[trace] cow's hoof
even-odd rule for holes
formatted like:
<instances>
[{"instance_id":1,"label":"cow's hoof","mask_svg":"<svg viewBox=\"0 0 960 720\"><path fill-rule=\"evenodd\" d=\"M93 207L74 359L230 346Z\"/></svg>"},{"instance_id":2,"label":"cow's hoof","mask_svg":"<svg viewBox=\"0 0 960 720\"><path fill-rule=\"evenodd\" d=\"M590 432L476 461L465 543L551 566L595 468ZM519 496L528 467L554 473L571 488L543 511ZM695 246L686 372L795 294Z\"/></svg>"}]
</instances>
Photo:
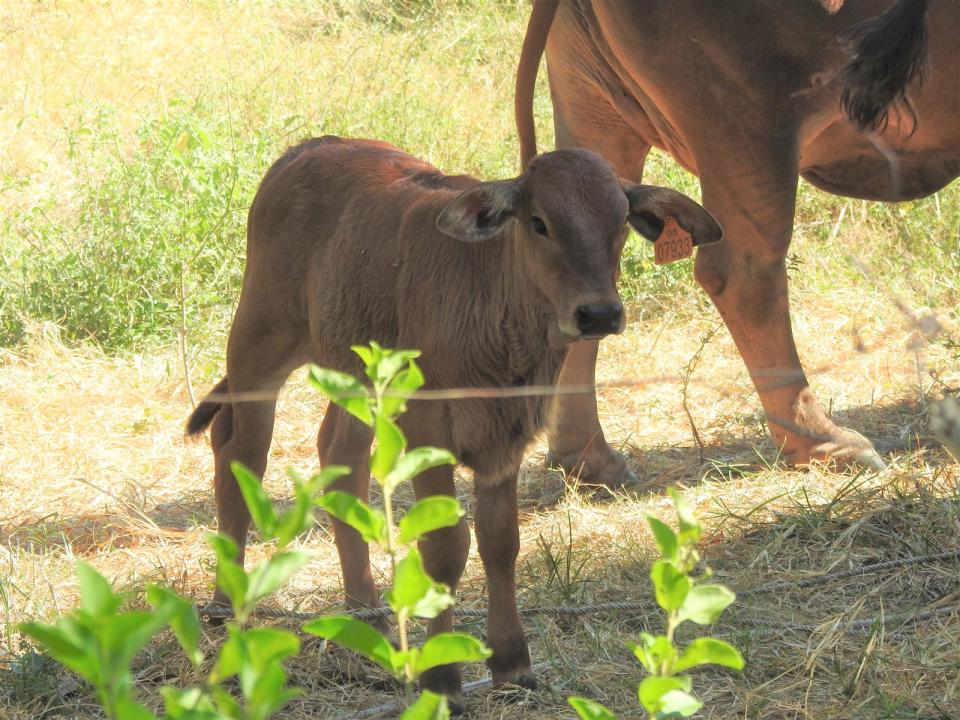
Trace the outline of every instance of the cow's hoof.
<instances>
[{"instance_id":1,"label":"cow's hoof","mask_svg":"<svg viewBox=\"0 0 960 720\"><path fill-rule=\"evenodd\" d=\"M844 428L837 428L828 439L789 453L785 458L788 464L795 466L805 466L814 461L823 462L845 470L859 470L863 469L878 472L883 470L888 466L876 450L870 440L855 431Z\"/></svg>"},{"instance_id":2,"label":"cow's hoof","mask_svg":"<svg viewBox=\"0 0 960 720\"><path fill-rule=\"evenodd\" d=\"M579 452L563 454L552 449L547 452L545 464L547 468L561 468L567 476L578 479L581 484L586 485L601 486L614 490L640 486L640 479L627 467L623 455L606 446L605 451L597 451L589 453Z\"/></svg>"}]
</instances>

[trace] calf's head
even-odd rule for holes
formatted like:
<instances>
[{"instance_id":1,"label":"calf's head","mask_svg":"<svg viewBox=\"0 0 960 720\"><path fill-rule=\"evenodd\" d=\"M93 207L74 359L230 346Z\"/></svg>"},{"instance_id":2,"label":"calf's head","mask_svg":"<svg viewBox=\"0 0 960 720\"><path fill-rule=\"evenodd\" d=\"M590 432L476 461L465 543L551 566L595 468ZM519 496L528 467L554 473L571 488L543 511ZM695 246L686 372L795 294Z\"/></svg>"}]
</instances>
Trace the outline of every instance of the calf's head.
<instances>
[{"instance_id":1,"label":"calf's head","mask_svg":"<svg viewBox=\"0 0 960 720\"><path fill-rule=\"evenodd\" d=\"M480 183L452 199L437 218L437 229L464 242L481 242L504 234L515 244L516 256L529 282L546 298L556 318L559 331L566 340L595 339L622 331L625 317L616 286L620 258L628 222L647 239L655 241L663 229L665 218L672 216L692 237L695 245L718 241L723 235L718 223L701 206L680 193L666 188L626 183L618 179L611 166L598 155L585 149L569 149L543 154L530 163L522 176L508 180Z\"/></svg>"}]
</instances>

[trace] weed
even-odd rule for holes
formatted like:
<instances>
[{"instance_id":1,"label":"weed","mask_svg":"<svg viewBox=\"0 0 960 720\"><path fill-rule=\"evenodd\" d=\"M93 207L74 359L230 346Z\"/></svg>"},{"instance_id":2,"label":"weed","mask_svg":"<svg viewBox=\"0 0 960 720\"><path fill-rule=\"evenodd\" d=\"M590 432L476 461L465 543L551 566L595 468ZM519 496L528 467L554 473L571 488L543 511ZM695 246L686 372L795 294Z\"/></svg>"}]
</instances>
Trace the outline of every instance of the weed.
<instances>
[{"instance_id":1,"label":"weed","mask_svg":"<svg viewBox=\"0 0 960 720\"><path fill-rule=\"evenodd\" d=\"M723 585L704 582L710 578L709 568L697 577L692 574L701 560L696 548L702 531L700 524L678 495L671 490L679 525L678 533L652 515L647 517L661 556L651 569L650 574L658 605L667 613L665 633L659 636L641 632L640 643L630 645L634 654L649 674L641 681L638 692L640 702L653 720L670 720L680 717L690 717L704 706L691 694L692 680L683 671L703 665L712 664L740 670L744 667L743 657L735 647L724 641L708 637L699 637L691 641L681 652L673 639L678 627L688 620L700 625L711 625L735 599L735 595ZM583 697L570 697L569 702L583 720L615 720L613 713L600 704Z\"/></svg>"}]
</instances>

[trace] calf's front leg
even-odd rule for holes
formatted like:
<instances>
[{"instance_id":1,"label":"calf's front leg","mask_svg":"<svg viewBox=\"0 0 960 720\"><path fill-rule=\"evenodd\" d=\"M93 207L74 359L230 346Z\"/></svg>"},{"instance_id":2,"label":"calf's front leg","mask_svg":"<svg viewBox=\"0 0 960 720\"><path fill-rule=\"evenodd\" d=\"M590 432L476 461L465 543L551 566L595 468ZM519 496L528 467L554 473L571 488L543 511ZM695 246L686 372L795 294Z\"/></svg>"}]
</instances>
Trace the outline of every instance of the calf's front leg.
<instances>
[{"instance_id":1,"label":"calf's front leg","mask_svg":"<svg viewBox=\"0 0 960 720\"><path fill-rule=\"evenodd\" d=\"M369 466L368 455L373 435L367 427L340 408L331 403L322 422L318 436L318 450L321 466L344 465L350 468L350 473L334 482L328 490L344 491L354 495L365 502L369 501ZM382 606L379 592L371 572L368 545L356 530L335 518L331 518L339 558L341 565L347 607L352 609L375 608ZM372 623L386 633L390 625L384 617Z\"/></svg>"},{"instance_id":2,"label":"calf's front leg","mask_svg":"<svg viewBox=\"0 0 960 720\"><path fill-rule=\"evenodd\" d=\"M517 473L515 469L508 474L494 478L476 476L476 491L475 528L480 556L485 568L488 590L488 614L487 643L494 654L486 661L493 675L494 684L510 683L533 689L537 681L531 670L530 656L516 604L515 566L519 550L519 537L517 491Z\"/></svg>"},{"instance_id":3,"label":"calf's front leg","mask_svg":"<svg viewBox=\"0 0 960 720\"><path fill-rule=\"evenodd\" d=\"M419 547L426 571L432 579L450 586L451 593L455 593L467 561L470 544L470 534L466 519L461 517L457 525L436 530L419 539ZM461 669L458 663L431 668L419 678L421 686L434 692L446 695L453 713L459 714L463 709ZM455 497L454 470L452 466L439 466L426 471L414 480L415 492L418 500L431 496L440 495ZM429 622L428 637L452 631L452 611L448 608Z\"/></svg>"}]
</instances>

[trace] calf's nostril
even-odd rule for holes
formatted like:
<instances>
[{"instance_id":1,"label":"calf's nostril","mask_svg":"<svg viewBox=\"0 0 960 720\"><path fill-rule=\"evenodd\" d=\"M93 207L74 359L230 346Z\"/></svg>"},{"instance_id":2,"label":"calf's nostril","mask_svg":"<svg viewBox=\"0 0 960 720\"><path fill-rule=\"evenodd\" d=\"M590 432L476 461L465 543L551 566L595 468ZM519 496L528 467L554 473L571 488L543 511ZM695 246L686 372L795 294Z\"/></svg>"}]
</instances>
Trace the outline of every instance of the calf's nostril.
<instances>
[{"instance_id":1,"label":"calf's nostril","mask_svg":"<svg viewBox=\"0 0 960 720\"><path fill-rule=\"evenodd\" d=\"M586 304L578 306L576 310L576 316L578 328L583 334L609 333L617 330L623 314L623 306L619 303L609 303L605 304Z\"/></svg>"}]
</instances>

